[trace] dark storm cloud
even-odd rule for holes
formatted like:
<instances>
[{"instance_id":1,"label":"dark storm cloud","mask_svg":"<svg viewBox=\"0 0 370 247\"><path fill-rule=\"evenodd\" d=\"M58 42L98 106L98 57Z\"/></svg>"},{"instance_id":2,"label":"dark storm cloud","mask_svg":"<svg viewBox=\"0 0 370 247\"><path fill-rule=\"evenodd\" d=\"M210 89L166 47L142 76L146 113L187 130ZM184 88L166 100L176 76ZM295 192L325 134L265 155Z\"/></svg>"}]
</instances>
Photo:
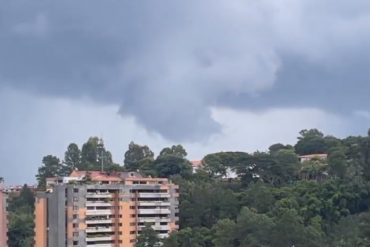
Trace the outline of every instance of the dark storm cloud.
<instances>
[{"instance_id":1,"label":"dark storm cloud","mask_svg":"<svg viewBox=\"0 0 370 247\"><path fill-rule=\"evenodd\" d=\"M174 140L194 140L203 138L219 130L219 126L211 117L210 106L229 106L255 109L283 106L311 106L339 112L361 110L368 110L369 100L366 94L370 89L369 81L370 39L370 2L365 0L345 1L299 0L251 1L203 0L178 1L174 0L152 1L95 1L12 1L0 0L0 85L41 94L70 98L89 97L99 102L120 105L120 114L134 116L137 121L146 128Z\"/></svg>"}]
</instances>

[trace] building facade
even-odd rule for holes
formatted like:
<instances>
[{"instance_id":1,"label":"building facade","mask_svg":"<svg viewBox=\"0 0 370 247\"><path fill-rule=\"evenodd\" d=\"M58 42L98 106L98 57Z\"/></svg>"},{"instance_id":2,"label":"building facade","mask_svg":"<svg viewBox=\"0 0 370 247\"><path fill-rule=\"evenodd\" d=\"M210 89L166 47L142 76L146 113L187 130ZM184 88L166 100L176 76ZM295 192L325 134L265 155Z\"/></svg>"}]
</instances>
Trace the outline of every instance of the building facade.
<instances>
[{"instance_id":1,"label":"building facade","mask_svg":"<svg viewBox=\"0 0 370 247\"><path fill-rule=\"evenodd\" d=\"M169 237L169 233L178 229L178 186L163 178L145 178L136 173L124 173L108 174L100 172L73 172L69 178L56 178L48 181L49 188L47 192L37 193L35 204L35 247L71 247L75 246L84 247L133 247L139 234L146 223L150 223L161 238Z\"/></svg>"},{"instance_id":2,"label":"building facade","mask_svg":"<svg viewBox=\"0 0 370 247\"><path fill-rule=\"evenodd\" d=\"M7 227L8 223L7 218L7 195L5 191L4 190L3 184L4 183L0 182L0 247L7 247Z\"/></svg>"}]
</instances>

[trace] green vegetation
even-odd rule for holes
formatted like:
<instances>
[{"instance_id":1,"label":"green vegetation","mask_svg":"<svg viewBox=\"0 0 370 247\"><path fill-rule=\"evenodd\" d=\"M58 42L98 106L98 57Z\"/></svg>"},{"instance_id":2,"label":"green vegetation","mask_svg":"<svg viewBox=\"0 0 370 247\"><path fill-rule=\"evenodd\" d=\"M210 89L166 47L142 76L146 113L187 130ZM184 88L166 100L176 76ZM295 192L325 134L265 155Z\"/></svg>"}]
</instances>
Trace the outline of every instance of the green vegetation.
<instances>
[{"instance_id":1,"label":"green vegetation","mask_svg":"<svg viewBox=\"0 0 370 247\"><path fill-rule=\"evenodd\" d=\"M9 247L33 247L34 235L34 224L33 220L34 200L34 196L32 191L25 184L21 191L19 196L14 196L10 195L11 197L9 201L8 210L9 215L8 218L9 222L8 231L8 243Z\"/></svg>"},{"instance_id":2,"label":"green vegetation","mask_svg":"<svg viewBox=\"0 0 370 247\"><path fill-rule=\"evenodd\" d=\"M370 247L370 135L340 139L332 136L326 136L317 129L301 131L296 146L277 144L271 145L268 151L251 153L239 152L223 152L206 155L203 159L203 168L193 175L190 163L186 158L187 153L181 145L164 148L156 158L148 146L130 143L127 151L124 155L124 167L113 162L110 152L105 149L102 141L95 137L89 139L80 149L76 144L69 144L63 161L54 156L45 156L37 177L40 189L45 186L45 177L64 175L75 169L86 170L100 170L102 160L106 171L139 171L147 175L167 177L180 185L180 230L171 234L169 238L163 241L163 247L313 247ZM31 228L30 213L22 216L22 212L29 212L33 210L14 207L12 210L20 210L11 217L12 233L27 236ZM135 246L155 246L158 240L154 231L148 225ZM314 158L301 162L298 155L327 154L327 159ZM236 174L238 178L226 178L230 170ZM27 246L26 241L20 244L11 246ZM21 221L17 217L23 217Z\"/></svg>"}]
</instances>

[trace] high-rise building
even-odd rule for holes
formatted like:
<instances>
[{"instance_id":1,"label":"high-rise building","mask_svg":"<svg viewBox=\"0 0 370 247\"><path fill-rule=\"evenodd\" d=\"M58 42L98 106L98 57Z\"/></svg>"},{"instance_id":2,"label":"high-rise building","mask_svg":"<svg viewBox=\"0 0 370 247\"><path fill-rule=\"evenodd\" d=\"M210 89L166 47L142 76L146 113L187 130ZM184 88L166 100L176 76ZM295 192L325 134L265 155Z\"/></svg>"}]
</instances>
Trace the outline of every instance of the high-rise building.
<instances>
[{"instance_id":1,"label":"high-rise building","mask_svg":"<svg viewBox=\"0 0 370 247\"><path fill-rule=\"evenodd\" d=\"M4 190L3 182L1 180L0 183L0 247L7 247L7 223L8 225L7 218L7 195L5 191Z\"/></svg>"},{"instance_id":2,"label":"high-rise building","mask_svg":"<svg viewBox=\"0 0 370 247\"><path fill-rule=\"evenodd\" d=\"M137 237L146 223L150 223L153 229L163 238L169 236L170 232L178 229L178 186L172 183L167 178L159 178L143 177L134 172L109 174L100 172L73 171L70 177L60 178L51 178L47 180L47 191L37 193L35 203L35 247L133 247Z\"/></svg>"}]
</instances>

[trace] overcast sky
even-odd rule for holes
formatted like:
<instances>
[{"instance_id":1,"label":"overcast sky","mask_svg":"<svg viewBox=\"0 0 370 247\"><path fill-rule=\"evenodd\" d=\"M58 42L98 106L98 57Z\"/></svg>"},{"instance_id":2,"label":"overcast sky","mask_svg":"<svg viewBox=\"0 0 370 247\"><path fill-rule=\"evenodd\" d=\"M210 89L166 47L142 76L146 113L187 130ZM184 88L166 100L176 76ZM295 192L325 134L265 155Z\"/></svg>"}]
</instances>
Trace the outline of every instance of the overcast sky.
<instances>
[{"instance_id":1,"label":"overcast sky","mask_svg":"<svg viewBox=\"0 0 370 247\"><path fill-rule=\"evenodd\" d=\"M143 0L139 1L121 0L70 0L56 1L0 0L0 174L10 184L35 183L34 177L44 155L53 154L61 157L71 141L81 145L91 136L101 136L116 162L122 163L124 153L130 141L148 145L157 153L165 146L180 143L187 149L190 159L201 159L206 153L230 150L248 151L265 150L272 144L278 142L294 144L299 131L305 128L319 128L327 134L340 136L365 134L370 126L370 0L193 0Z\"/></svg>"}]
</instances>

